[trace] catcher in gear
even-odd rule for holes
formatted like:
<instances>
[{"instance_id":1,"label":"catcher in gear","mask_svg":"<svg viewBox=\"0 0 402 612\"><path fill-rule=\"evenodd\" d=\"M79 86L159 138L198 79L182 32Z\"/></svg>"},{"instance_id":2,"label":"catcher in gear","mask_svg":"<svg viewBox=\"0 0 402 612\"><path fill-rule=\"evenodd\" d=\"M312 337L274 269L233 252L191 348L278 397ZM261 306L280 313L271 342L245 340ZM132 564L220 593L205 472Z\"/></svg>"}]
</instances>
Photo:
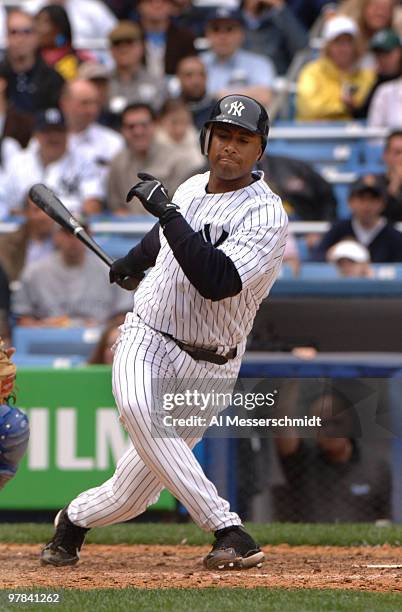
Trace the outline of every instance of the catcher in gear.
<instances>
[{"instance_id":1,"label":"catcher in gear","mask_svg":"<svg viewBox=\"0 0 402 612\"><path fill-rule=\"evenodd\" d=\"M9 404L10 400L16 399L13 393L16 375L16 366L11 360L12 356L16 350L12 348L5 348L3 342L0 337L0 490L15 474L22 457L25 453L28 444L29 436L29 425L27 417L21 410Z\"/></svg>"}]
</instances>

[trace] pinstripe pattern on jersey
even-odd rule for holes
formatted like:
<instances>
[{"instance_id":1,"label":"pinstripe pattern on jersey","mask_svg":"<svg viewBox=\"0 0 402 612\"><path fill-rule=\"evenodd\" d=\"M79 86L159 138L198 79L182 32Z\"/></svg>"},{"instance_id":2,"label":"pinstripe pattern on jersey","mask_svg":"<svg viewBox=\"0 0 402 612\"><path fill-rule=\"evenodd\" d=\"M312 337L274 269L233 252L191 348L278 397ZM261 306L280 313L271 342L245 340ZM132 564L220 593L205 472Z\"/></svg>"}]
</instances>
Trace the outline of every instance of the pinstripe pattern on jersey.
<instances>
[{"instance_id":1,"label":"pinstripe pattern on jersey","mask_svg":"<svg viewBox=\"0 0 402 612\"><path fill-rule=\"evenodd\" d=\"M113 390L118 407L130 437L132 444L118 463L114 476L100 486L80 494L69 506L69 517L75 524L88 527L107 525L127 520L141 513L156 500L162 488L166 487L188 510L195 522L202 528L209 531L241 523L237 514L230 511L229 503L218 495L215 485L208 480L191 450L201 437L199 429L196 437L192 427L187 427L181 437L154 437L152 433L152 412L155 408L154 380L164 378L201 380L214 380L214 391L220 391L220 381L235 380L240 366L239 358L220 366L204 362L196 362L170 339L153 330L137 319L135 326L131 317L129 323L123 326L115 356L113 368ZM215 411L211 408L206 414L207 418ZM181 416L179 410L174 416Z\"/></svg>"},{"instance_id":2,"label":"pinstripe pattern on jersey","mask_svg":"<svg viewBox=\"0 0 402 612\"><path fill-rule=\"evenodd\" d=\"M268 294L277 276L281 263L286 242L287 218L279 197L272 192L264 181L262 172L260 179L245 188L232 192L209 194L205 189L209 176L209 172L191 178L178 188L173 199L186 219L195 231L202 231L205 238L205 225L212 244L218 243L227 232L227 237L218 247L234 261L244 287L238 295L215 302L202 297L186 277L175 258L161 231L161 247L155 265L137 290L134 301L134 312L152 327L193 345L218 348L219 352L225 353L229 349L242 343L249 333L256 313L261 302Z\"/></svg>"}]
</instances>

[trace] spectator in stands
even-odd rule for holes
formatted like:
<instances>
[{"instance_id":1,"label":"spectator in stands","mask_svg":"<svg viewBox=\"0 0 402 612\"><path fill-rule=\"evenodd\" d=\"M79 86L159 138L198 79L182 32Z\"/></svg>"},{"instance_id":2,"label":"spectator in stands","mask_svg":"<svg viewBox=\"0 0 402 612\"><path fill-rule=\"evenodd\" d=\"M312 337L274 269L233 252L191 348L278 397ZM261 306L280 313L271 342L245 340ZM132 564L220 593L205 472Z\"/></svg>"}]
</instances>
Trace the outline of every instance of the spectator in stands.
<instances>
[{"instance_id":1,"label":"spectator in stands","mask_svg":"<svg viewBox=\"0 0 402 612\"><path fill-rule=\"evenodd\" d=\"M388 464L372 452L371 448L359 444L357 439L360 435L360 424L352 402L340 391L334 389L322 392L310 402L307 415L321 418L321 426L317 428L316 437L300 438L296 430L289 429L275 440L280 461L287 484L286 490L282 493L282 513L275 517L278 520L290 520L298 522L369 522L390 517L390 473ZM293 409L288 402L285 411L289 417Z\"/></svg>"},{"instance_id":2,"label":"spectator in stands","mask_svg":"<svg viewBox=\"0 0 402 612\"><path fill-rule=\"evenodd\" d=\"M357 43L361 57L361 65L365 67L374 67L374 59L370 53L370 42L373 36L378 32L384 29L388 29L393 27L394 8L396 4L395 0L346 0L339 5L339 13L347 16L351 18L357 23L358 29Z\"/></svg>"},{"instance_id":3,"label":"spectator in stands","mask_svg":"<svg viewBox=\"0 0 402 612\"><path fill-rule=\"evenodd\" d=\"M138 24L127 21L122 21L108 35L111 53L114 63L114 68L110 76L109 107L112 112L119 115L128 104L138 102L143 102L152 106L157 113L167 97L167 89L163 76L153 76L145 67L143 63L144 55L144 44L143 35Z\"/></svg>"},{"instance_id":4,"label":"spectator in stands","mask_svg":"<svg viewBox=\"0 0 402 612\"><path fill-rule=\"evenodd\" d=\"M65 117L69 135L69 146L79 154L88 155L97 166L103 188L106 184L110 161L122 148L124 143L122 137L114 130L99 124L97 120L101 112L101 103L98 88L88 80L76 79L67 83L63 89L60 104Z\"/></svg>"},{"instance_id":5,"label":"spectator in stands","mask_svg":"<svg viewBox=\"0 0 402 612\"><path fill-rule=\"evenodd\" d=\"M54 225L54 221L38 207L37 207L27 195L24 200L24 222L13 232L1 235L0 238L0 262L7 274L10 281L14 281L18 279L22 271L25 266L46 256L54 250L53 237Z\"/></svg>"},{"instance_id":6,"label":"spectator in stands","mask_svg":"<svg viewBox=\"0 0 402 612\"><path fill-rule=\"evenodd\" d=\"M87 52L75 50L72 43L72 34L70 21L66 11L61 5L51 4L42 8L35 17L35 28L37 33L40 52L43 59L47 64L53 68L66 80L70 80L76 77L79 64L83 61L91 59L91 55Z\"/></svg>"},{"instance_id":7,"label":"spectator in stands","mask_svg":"<svg viewBox=\"0 0 402 612\"><path fill-rule=\"evenodd\" d=\"M400 62L398 78L389 81L380 85L374 94L368 112L368 125L371 127L385 127L393 129L402 128L402 115L401 111L402 97L402 62Z\"/></svg>"},{"instance_id":8,"label":"spectator in stands","mask_svg":"<svg viewBox=\"0 0 402 612\"><path fill-rule=\"evenodd\" d=\"M3 154L8 157L7 153L3 148L5 139L11 138L18 142L21 147L26 147L32 135L33 123L33 119L31 115L18 110L15 106L9 99L9 94L7 80L3 64L2 69L0 66L0 142L1 152L0 156L1 162L4 162ZM15 152L11 150L10 152L11 156Z\"/></svg>"},{"instance_id":9,"label":"spectator in stands","mask_svg":"<svg viewBox=\"0 0 402 612\"><path fill-rule=\"evenodd\" d=\"M368 95L362 106L357 108L353 113L355 118L363 118L367 117L373 97L378 88L383 84L399 77L401 73L402 59L402 47L400 38L395 31L389 29L379 31L372 39L370 43L370 47L375 57L375 70L376 78ZM384 100L382 100L380 105L377 101L377 108L372 111L372 116L371 120L374 125L377 121L381 122L381 113L387 114L387 107L389 110L389 103L383 111L381 105Z\"/></svg>"},{"instance_id":10,"label":"spectator in stands","mask_svg":"<svg viewBox=\"0 0 402 612\"><path fill-rule=\"evenodd\" d=\"M199 138L197 132L192 123L192 116L186 104L182 101L178 99L172 99L166 101L162 108L159 121L158 137L160 142L170 147L180 155L185 151L186 157L186 162L188 167L197 168L204 162L204 157L200 150Z\"/></svg>"},{"instance_id":11,"label":"spectator in stands","mask_svg":"<svg viewBox=\"0 0 402 612\"><path fill-rule=\"evenodd\" d=\"M287 0L288 7L304 26L306 30L310 30L314 23L320 16L321 11L325 11L327 7L330 11L335 4L327 2L329 0L310 0L307 2L304 0Z\"/></svg>"},{"instance_id":12,"label":"spectator in stands","mask_svg":"<svg viewBox=\"0 0 402 612\"><path fill-rule=\"evenodd\" d=\"M120 126L119 116L111 112L109 108L109 94L110 88L109 84L110 74L110 70L103 64L97 62L90 61L81 63L76 74L78 79L91 82L97 88L100 111L97 121L100 125L112 128L118 130Z\"/></svg>"},{"instance_id":13,"label":"spectator in stands","mask_svg":"<svg viewBox=\"0 0 402 612\"><path fill-rule=\"evenodd\" d=\"M81 41L81 47L83 42L90 45L95 41L106 39L109 31L115 26L117 20L113 13L102 0L57 0L53 3L48 0L29 0L30 7L30 11L37 12L45 5L50 3L60 5L65 8L72 26L73 39L75 46Z\"/></svg>"},{"instance_id":14,"label":"spectator in stands","mask_svg":"<svg viewBox=\"0 0 402 612\"><path fill-rule=\"evenodd\" d=\"M209 94L218 99L226 95L233 93L248 95L256 99L265 106L269 105L272 94L272 90L275 74L275 69L272 61L265 57L241 48L245 38L245 29L241 11L224 8L218 8L212 11L206 25L206 36L210 44L210 49L201 55L207 70L207 87Z\"/></svg>"},{"instance_id":15,"label":"spectator in stands","mask_svg":"<svg viewBox=\"0 0 402 612\"><path fill-rule=\"evenodd\" d=\"M16 211L20 211L23 206L25 196L32 185L39 182L44 183L54 190L72 212L83 211L90 213L101 211L101 204L104 194L100 185L96 167L90 159L79 152L72 146L67 144L67 132L63 116L58 109L48 109L37 115L34 132L35 142L32 146L14 156L10 163L4 180L0 185L0 218Z\"/></svg>"},{"instance_id":16,"label":"spectator in stands","mask_svg":"<svg viewBox=\"0 0 402 612\"><path fill-rule=\"evenodd\" d=\"M186 56L195 54L194 37L190 31L175 25L170 18L171 8L169 0L138 0L137 7L139 22L144 34L145 44L145 62L148 72L158 78L168 75L174 75L179 61Z\"/></svg>"},{"instance_id":17,"label":"spectator in stands","mask_svg":"<svg viewBox=\"0 0 402 612\"><path fill-rule=\"evenodd\" d=\"M271 154L268 146L268 155L262 157L258 164L259 168L264 171L264 177L275 193L280 195L289 217L294 220L333 220L336 216L337 203L331 185L307 163L300 160Z\"/></svg>"},{"instance_id":18,"label":"spectator in stands","mask_svg":"<svg viewBox=\"0 0 402 612\"><path fill-rule=\"evenodd\" d=\"M402 262L402 233L398 232L383 216L385 205L385 195L378 179L373 175L366 175L356 181L351 188L349 198L349 206L352 214L351 218L335 222L316 247L314 253L314 258L321 261L325 261L329 248L341 240L351 238L366 246L370 253L371 261L377 263Z\"/></svg>"},{"instance_id":19,"label":"spectator in stands","mask_svg":"<svg viewBox=\"0 0 402 612\"><path fill-rule=\"evenodd\" d=\"M173 23L178 26L192 32L195 37L203 37L205 29L205 24L211 5L216 5L220 3L214 1L210 2L209 0L200 2L191 0L171 0L171 4L170 13Z\"/></svg>"},{"instance_id":20,"label":"spectator in stands","mask_svg":"<svg viewBox=\"0 0 402 612\"><path fill-rule=\"evenodd\" d=\"M8 102L6 93L7 89L7 83L6 79L2 77L0 72L0 184L3 182L12 158L20 151L21 147L15 138L10 137L10 133L16 136L25 137L27 125L30 125L29 115L24 114L10 106ZM18 120L21 116L22 120L21 129L18 124ZM29 121L24 121L27 116ZM2 217L0 209L0 219ZM3 210L3 215L6 213Z\"/></svg>"},{"instance_id":21,"label":"spectator in stands","mask_svg":"<svg viewBox=\"0 0 402 612\"><path fill-rule=\"evenodd\" d=\"M34 26L33 17L19 9L12 9L8 15L7 22L7 46L5 58L0 65L0 73L7 79L9 100L21 111L32 113L51 107L57 106L64 81L62 77L45 63L38 53L38 44Z\"/></svg>"},{"instance_id":22,"label":"spectator in stands","mask_svg":"<svg viewBox=\"0 0 402 612\"><path fill-rule=\"evenodd\" d=\"M9 318L10 320L10 291L8 279L6 274L1 265L0 266L0 337L8 344L11 336Z\"/></svg>"},{"instance_id":23,"label":"spectator in stands","mask_svg":"<svg viewBox=\"0 0 402 612\"><path fill-rule=\"evenodd\" d=\"M375 76L372 70L359 68L357 64L358 54L356 38L358 31L355 22L345 16L336 16L325 22L323 34L324 46L321 56L316 60L307 63L300 72L297 84L297 120L344 120L352 118L354 110L362 105L372 86Z\"/></svg>"},{"instance_id":24,"label":"spectator in stands","mask_svg":"<svg viewBox=\"0 0 402 612\"><path fill-rule=\"evenodd\" d=\"M147 172L157 177L164 183L171 197L181 182L190 175L193 169L187 159L186 150L178 151L176 147L159 141L156 134L156 124L154 112L150 106L142 103L129 105L122 113L122 131L126 144L124 148L112 161L110 169L108 188L108 207L114 212L120 214L147 214L144 208L136 198L127 206L126 201L127 193L133 184L138 181L137 172Z\"/></svg>"},{"instance_id":25,"label":"spectator in stands","mask_svg":"<svg viewBox=\"0 0 402 612\"><path fill-rule=\"evenodd\" d=\"M274 62L276 70L279 74L285 74L295 54L308 45L307 32L294 14L289 8L285 0L242 0L242 14L246 27L245 48L256 53L266 56Z\"/></svg>"},{"instance_id":26,"label":"spectator in stands","mask_svg":"<svg viewBox=\"0 0 402 612\"><path fill-rule=\"evenodd\" d=\"M128 19L133 9L133 4L132 0L105 0L106 3L118 19Z\"/></svg>"},{"instance_id":27,"label":"spectator in stands","mask_svg":"<svg viewBox=\"0 0 402 612\"><path fill-rule=\"evenodd\" d=\"M88 365L111 365L113 361L113 355L112 348L116 342L120 333L119 328L124 322L126 314L125 312L123 313L119 313L113 316L107 323L93 352L88 361Z\"/></svg>"},{"instance_id":28,"label":"spectator in stands","mask_svg":"<svg viewBox=\"0 0 402 612\"><path fill-rule=\"evenodd\" d=\"M396 130L387 136L384 152L384 159L386 167L386 171L383 175L378 175L377 179L385 194L386 198L386 206L383 215L391 222L402 221L402 130Z\"/></svg>"},{"instance_id":29,"label":"spectator in stands","mask_svg":"<svg viewBox=\"0 0 402 612\"><path fill-rule=\"evenodd\" d=\"M352 240L342 240L330 248L327 253L327 260L336 264L340 276L345 277L360 277L369 278L373 276L373 272L369 265L370 261L370 254L368 250L364 245Z\"/></svg>"},{"instance_id":30,"label":"spectator in stands","mask_svg":"<svg viewBox=\"0 0 402 612\"><path fill-rule=\"evenodd\" d=\"M201 130L206 120L209 119L211 112L215 105L217 100L207 93L207 75L204 63L196 56L189 56L180 61L177 68L177 75L180 85L180 97L186 103L192 114L193 122L197 130Z\"/></svg>"},{"instance_id":31,"label":"spectator in stands","mask_svg":"<svg viewBox=\"0 0 402 612\"><path fill-rule=\"evenodd\" d=\"M132 294L109 283L107 267L73 235L68 231L58 226L54 236L54 240L57 251L27 266L22 273L20 284L12 297L12 310L20 325L44 327L48 326L97 325L103 323L114 314L131 308Z\"/></svg>"}]
</instances>

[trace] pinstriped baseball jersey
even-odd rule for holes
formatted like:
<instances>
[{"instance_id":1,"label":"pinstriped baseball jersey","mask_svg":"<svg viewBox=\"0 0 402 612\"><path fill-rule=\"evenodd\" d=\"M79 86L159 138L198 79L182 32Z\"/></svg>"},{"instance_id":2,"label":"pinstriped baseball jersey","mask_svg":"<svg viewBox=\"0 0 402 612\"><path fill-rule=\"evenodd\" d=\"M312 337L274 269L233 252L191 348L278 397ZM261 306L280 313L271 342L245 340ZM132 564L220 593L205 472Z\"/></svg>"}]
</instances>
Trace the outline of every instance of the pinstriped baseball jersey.
<instances>
[{"instance_id":1,"label":"pinstriped baseball jersey","mask_svg":"<svg viewBox=\"0 0 402 612\"><path fill-rule=\"evenodd\" d=\"M217 301L203 298L187 278L176 259L164 235L160 232L161 247L155 264L136 292L134 300L134 312L149 326L195 346L216 348L223 352L236 346L243 353L246 338L251 329L255 315L263 298L267 296L278 274L285 246L287 231L287 217L279 197L273 193L263 179L263 172L258 172L259 178L249 186L235 191L215 194L207 193L209 171L191 178L180 186L172 199L180 207L180 211L194 230L201 232L204 238L225 253L234 263L242 282L242 290L238 295Z\"/></svg>"}]
</instances>

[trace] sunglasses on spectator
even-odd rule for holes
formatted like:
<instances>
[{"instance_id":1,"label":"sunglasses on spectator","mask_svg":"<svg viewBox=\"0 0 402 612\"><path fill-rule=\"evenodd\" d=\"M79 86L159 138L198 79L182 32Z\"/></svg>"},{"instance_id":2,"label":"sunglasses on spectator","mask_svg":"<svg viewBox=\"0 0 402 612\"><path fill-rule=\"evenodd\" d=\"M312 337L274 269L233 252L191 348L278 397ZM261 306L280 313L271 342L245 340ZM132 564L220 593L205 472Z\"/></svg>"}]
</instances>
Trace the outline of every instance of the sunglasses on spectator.
<instances>
[{"instance_id":1,"label":"sunglasses on spectator","mask_svg":"<svg viewBox=\"0 0 402 612\"><path fill-rule=\"evenodd\" d=\"M33 33L33 28L22 28L18 29L16 28L12 28L14 29L9 29L8 32L9 35L17 35L19 34L28 35Z\"/></svg>"},{"instance_id":2,"label":"sunglasses on spectator","mask_svg":"<svg viewBox=\"0 0 402 612\"><path fill-rule=\"evenodd\" d=\"M123 123L122 126L123 128L132 130L133 129L140 127L144 128L148 127L153 123L150 121L142 121L144 122L139 122Z\"/></svg>"},{"instance_id":3,"label":"sunglasses on spectator","mask_svg":"<svg viewBox=\"0 0 402 612\"><path fill-rule=\"evenodd\" d=\"M136 43L141 42L141 39L139 38L125 38L127 39L122 39L116 40L111 42L112 47L116 47L120 46L124 44L132 44Z\"/></svg>"}]
</instances>

